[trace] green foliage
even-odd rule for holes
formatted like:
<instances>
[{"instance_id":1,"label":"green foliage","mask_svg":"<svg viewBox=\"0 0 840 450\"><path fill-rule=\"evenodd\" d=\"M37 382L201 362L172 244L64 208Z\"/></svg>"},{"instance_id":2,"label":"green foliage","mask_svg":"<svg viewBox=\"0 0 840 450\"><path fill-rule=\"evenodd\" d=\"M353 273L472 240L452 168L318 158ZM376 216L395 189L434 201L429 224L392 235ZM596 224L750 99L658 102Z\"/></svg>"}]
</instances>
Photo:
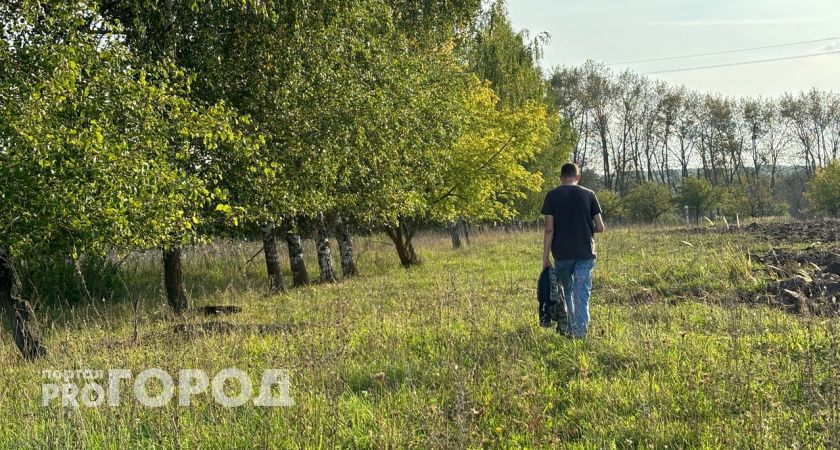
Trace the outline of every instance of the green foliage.
<instances>
[{"instance_id":1,"label":"green foliage","mask_svg":"<svg viewBox=\"0 0 840 450\"><path fill-rule=\"evenodd\" d=\"M543 99L545 86L538 67L539 43L527 43L525 33L513 33L502 6L496 5L478 28L475 69L492 78L498 93L462 65L452 40L477 14L478 2L472 0L423 5L372 0L323 3L318 1L276 2L130 0L97 3L95 9L86 3L31 2L23 14L16 8L4 10L21 31L8 31L5 57L20 75L3 87L7 93L4 129L10 163L4 169L19 176L6 194L8 220L22 233L12 241L34 240L26 245L63 254L104 253L113 248L149 248L223 233L223 226L334 212L371 226L392 225L407 217L414 223L449 220L461 216L484 221L510 217L547 187L543 173L553 173L568 152L571 130L562 127ZM24 154L40 156L39 170L62 169L45 176L25 166ZM13 208L23 203L16 196L30 199L26 208ZM27 221L26 211L38 211ZM27 16L19 23L14 14Z\"/></svg>"},{"instance_id":2,"label":"green foliage","mask_svg":"<svg viewBox=\"0 0 840 450\"><path fill-rule=\"evenodd\" d=\"M808 188L807 197L815 211L824 214L834 217L840 216L840 162L834 160L828 164L825 168L817 171L810 183Z\"/></svg>"},{"instance_id":3,"label":"green foliage","mask_svg":"<svg viewBox=\"0 0 840 450\"><path fill-rule=\"evenodd\" d=\"M679 193L676 199L680 206L688 207L690 216L696 224L702 215L708 212L718 205L720 199L718 194L706 178L694 177L683 178Z\"/></svg>"},{"instance_id":4,"label":"green foliage","mask_svg":"<svg viewBox=\"0 0 840 450\"><path fill-rule=\"evenodd\" d=\"M240 142L235 129L236 118L222 105L203 107L186 100L190 82L179 69L164 65L142 67L123 44L112 40L100 41L83 27L92 12L81 3L45 5L25 2L23 7L4 10L3 22L13 24L0 45L14 51L2 54L4 71L0 91L2 100L0 136L0 179L5 180L0 191L0 221L6 230L3 238L16 252L76 256L84 252L103 254L113 248L152 248L166 241L188 237L207 217L201 214L202 205L224 200L224 192L213 188L219 174L213 151L222 149L227 156Z\"/></svg>"},{"instance_id":5,"label":"green foliage","mask_svg":"<svg viewBox=\"0 0 840 450\"><path fill-rule=\"evenodd\" d=\"M531 40L526 30L515 31L512 25L504 2L496 1L487 6L455 50L469 69L481 79L486 80L499 98L498 108L519 108L529 103L544 104L549 110L547 126L554 131L554 137L536 153L534 159L525 163L524 167L530 172L543 174L542 186L535 191L526 192L524 197L516 201L513 207L518 217L527 220L535 220L541 217L540 208L545 195L558 184L560 166L569 159L575 139L571 125L566 120L557 120L555 111L546 95L547 84L543 76L541 66L542 48L549 38L544 33Z\"/></svg>"},{"instance_id":6,"label":"green foliage","mask_svg":"<svg viewBox=\"0 0 840 450\"><path fill-rule=\"evenodd\" d=\"M469 122L465 124L464 132L454 144L453 155L457 157L446 169L451 188L444 193L440 211L451 210L441 218L451 218L458 214L481 220L490 220L513 216L515 201L525 198L527 192L536 192L540 190L543 180L542 173L530 171L527 165L549 145L552 135L553 123L546 107L538 102L526 102L518 107L498 107L496 94L487 87L476 86L467 101ZM440 218L439 211L433 213Z\"/></svg>"},{"instance_id":7,"label":"green foliage","mask_svg":"<svg viewBox=\"0 0 840 450\"><path fill-rule=\"evenodd\" d=\"M499 108L496 94L476 78L444 59L436 61L430 66L420 66L413 78L431 88L422 94L403 99L413 105L402 112L409 121L403 125L404 138L393 141L397 144L384 149L382 164L374 168L382 188L363 193L359 198L371 205L369 211L389 223L394 223L398 217L410 217L421 220L447 221L459 216L485 220L512 216L512 204L529 190L538 190L542 182L541 175L528 170L524 165L546 146L551 136L550 121L545 106L529 102L518 108Z\"/></svg>"},{"instance_id":8,"label":"green foliage","mask_svg":"<svg viewBox=\"0 0 840 450\"><path fill-rule=\"evenodd\" d=\"M651 223L662 217L672 211L673 207L671 194L667 187L661 184L653 182L645 182L635 187L625 198L625 202L628 213L632 219L647 223Z\"/></svg>"},{"instance_id":9,"label":"green foliage","mask_svg":"<svg viewBox=\"0 0 840 450\"><path fill-rule=\"evenodd\" d=\"M725 215L733 216L736 215L745 216L749 215L750 209L750 199L747 190L741 185L736 184L729 186L721 186L716 191L720 199L719 204L721 212Z\"/></svg>"},{"instance_id":10,"label":"green foliage","mask_svg":"<svg viewBox=\"0 0 840 450\"><path fill-rule=\"evenodd\" d=\"M447 42L457 35L457 32L466 27L479 11L481 7L481 0L449 0L445 1L433 0L385 0L392 10L393 21L397 26L401 33L420 45L433 47Z\"/></svg>"},{"instance_id":11,"label":"green foliage","mask_svg":"<svg viewBox=\"0 0 840 450\"><path fill-rule=\"evenodd\" d=\"M777 206L773 204L773 193L770 187L770 177L762 176L756 179L752 179L742 185L746 194L747 206L747 213L752 217L760 217L766 215L779 215Z\"/></svg>"},{"instance_id":12,"label":"green foliage","mask_svg":"<svg viewBox=\"0 0 840 450\"><path fill-rule=\"evenodd\" d=\"M490 85L500 98L500 105L519 105L528 100L533 101L545 102L547 85L541 70L542 47L549 39L544 33L530 42L527 30L515 31L509 19L504 1L495 1L481 14L473 27L469 40L463 44L461 51L469 69L482 79L489 81Z\"/></svg>"},{"instance_id":13,"label":"green foliage","mask_svg":"<svg viewBox=\"0 0 840 450\"><path fill-rule=\"evenodd\" d=\"M574 140L574 133L566 120L560 120L552 142L536 154L533 161L524 164L525 168L532 172L539 172L543 178L541 187L538 191L526 192L524 198L516 202L514 207L518 218L526 220L538 220L542 219L541 207L547 193L559 184L561 167L569 159ZM551 119L557 116L552 115ZM557 120L552 123L557 124Z\"/></svg>"},{"instance_id":14,"label":"green foliage","mask_svg":"<svg viewBox=\"0 0 840 450\"><path fill-rule=\"evenodd\" d=\"M628 217L628 212L623 199L616 193L607 189L603 189L595 192L602 210L602 215L606 223L623 223Z\"/></svg>"},{"instance_id":15,"label":"green foliage","mask_svg":"<svg viewBox=\"0 0 840 450\"><path fill-rule=\"evenodd\" d=\"M468 1L429 5L372 1L330 3L301 1L294 7L271 3L258 10L228 2L218 7L178 8L173 11L178 63L197 73L193 95L205 101L222 99L249 116L265 140L256 169L231 166L222 183L232 194L233 203L247 209L251 221L340 210L342 214L372 225L395 222L404 215L425 221L476 213L483 217L498 216L497 205L520 197L523 190L535 190L536 174L523 169L521 163L533 159L534 145L543 145L546 133L532 131L529 114L544 118L544 128L552 125L551 117L532 104L494 111L496 100L456 64L450 50L432 45L473 15L477 2ZM138 19L152 28L160 26L159 9L151 13L137 6L106 11L128 23ZM142 50L145 36L136 30L130 40ZM514 126L523 129L513 137ZM476 207L482 201L488 208Z\"/></svg>"},{"instance_id":16,"label":"green foliage","mask_svg":"<svg viewBox=\"0 0 840 450\"><path fill-rule=\"evenodd\" d=\"M770 181L768 177L758 177L760 178L721 187L715 190L719 200L717 205L725 215L739 215L743 217L759 217L767 215L785 215L785 208L773 203L773 197L770 187Z\"/></svg>"},{"instance_id":17,"label":"green foliage","mask_svg":"<svg viewBox=\"0 0 840 450\"><path fill-rule=\"evenodd\" d=\"M736 182L728 186L721 186L713 190L717 199L716 205L724 215L733 216L737 214L742 217L760 217L766 215L784 215L784 209L780 209L778 205L773 205L773 195L770 189L770 181L768 177L761 176L756 179L745 180L741 182Z\"/></svg>"}]
</instances>

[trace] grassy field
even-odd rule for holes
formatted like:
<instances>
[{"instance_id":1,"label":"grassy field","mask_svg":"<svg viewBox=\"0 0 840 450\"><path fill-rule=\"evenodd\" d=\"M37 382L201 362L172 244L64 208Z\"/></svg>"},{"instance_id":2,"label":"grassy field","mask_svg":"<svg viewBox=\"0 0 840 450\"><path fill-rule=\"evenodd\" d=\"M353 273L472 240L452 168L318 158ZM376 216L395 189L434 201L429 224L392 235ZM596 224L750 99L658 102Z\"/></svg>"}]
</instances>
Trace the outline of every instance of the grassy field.
<instances>
[{"instance_id":1,"label":"grassy field","mask_svg":"<svg viewBox=\"0 0 840 450\"><path fill-rule=\"evenodd\" d=\"M97 304L51 312L44 325L50 356L34 364L22 363L5 333L0 346L0 448L533 448L838 447L839 334L836 321L787 314L761 300L769 277L749 255L766 251L768 245L742 234L720 235L646 229L613 231L600 238L592 304L592 328L586 341L572 341L537 326L535 283L540 266L541 233L493 233L475 235L471 247L455 251L445 237L424 236L416 243L425 264L410 270L399 268L394 250L380 236L358 239L360 277L333 285L313 286L274 296L266 295L262 260L245 263L260 248L254 243L223 243L192 251L187 256L188 287L195 305L230 304L242 306L243 313L219 319L171 317L161 296L156 255L131 257L123 270L131 300L115 305ZM120 407L64 409L57 405L41 407L42 369L125 368L136 373L155 366L174 374L184 367L214 372L232 366L258 376L265 367L291 370L291 393L296 405L286 408L241 407L229 409L215 404L209 394L196 396L191 407L179 407L176 399L160 409L144 408L126 393ZM244 325L285 324L285 331L214 333L189 337L172 332L174 324L222 320Z\"/></svg>"}]
</instances>

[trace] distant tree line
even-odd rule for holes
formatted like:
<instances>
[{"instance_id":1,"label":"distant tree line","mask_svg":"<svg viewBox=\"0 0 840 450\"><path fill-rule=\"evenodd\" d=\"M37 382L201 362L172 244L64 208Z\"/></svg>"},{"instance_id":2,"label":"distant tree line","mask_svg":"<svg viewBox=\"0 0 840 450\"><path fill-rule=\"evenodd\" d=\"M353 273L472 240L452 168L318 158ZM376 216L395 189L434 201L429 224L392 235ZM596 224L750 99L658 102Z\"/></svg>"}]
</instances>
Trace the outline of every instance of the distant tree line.
<instances>
[{"instance_id":1,"label":"distant tree line","mask_svg":"<svg viewBox=\"0 0 840 450\"><path fill-rule=\"evenodd\" d=\"M733 98L717 94L696 92L683 86L674 86L628 71L618 73L601 64L589 62L579 67L560 67L550 76L550 94L561 115L570 122L577 138L571 157L589 173L589 181L624 198L643 183L655 183L663 186L673 194L679 194L687 177L703 179L716 189L715 198L744 215L757 216L778 213L780 204L784 204L792 215L806 215L808 204L805 195L808 181L820 170L836 159L840 146L840 94L815 90L786 94L778 98ZM700 209L716 206L699 202ZM689 189L705 189L694 184ZM653 187L645 187L651 195Z\"/></svg>"}]
</instances>

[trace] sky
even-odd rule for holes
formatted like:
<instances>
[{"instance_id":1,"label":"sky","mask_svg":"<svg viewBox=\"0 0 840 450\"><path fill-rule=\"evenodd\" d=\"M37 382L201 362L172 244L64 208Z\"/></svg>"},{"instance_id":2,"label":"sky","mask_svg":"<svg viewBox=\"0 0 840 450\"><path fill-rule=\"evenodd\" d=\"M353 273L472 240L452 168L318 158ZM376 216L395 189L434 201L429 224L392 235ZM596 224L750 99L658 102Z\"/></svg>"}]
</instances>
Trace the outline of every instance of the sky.
<instances>
[{"instance_id":1,"label":"sky","mask_svg":"<svg viewBox=\"0 0 840 450\"><path fill-rule=\"evenodd\" d=\"M543 65L547 71L556 66L579 65L590 59L608 64L646 59L680 56L817 40L824 41L760 50L647 63L610 65L615 70L630 69L640 73L795 56L840 50L840 0L506 0L514 28L529 30L531 36L546 31L552 39L545 50ZM808 91L812 88L840 92L840 52L833 54L748 65L648 75L675 84L680 84L702 92L715 92L731 96L755 96L774 97L786 92Z\"/></svg>"}]
</instances>

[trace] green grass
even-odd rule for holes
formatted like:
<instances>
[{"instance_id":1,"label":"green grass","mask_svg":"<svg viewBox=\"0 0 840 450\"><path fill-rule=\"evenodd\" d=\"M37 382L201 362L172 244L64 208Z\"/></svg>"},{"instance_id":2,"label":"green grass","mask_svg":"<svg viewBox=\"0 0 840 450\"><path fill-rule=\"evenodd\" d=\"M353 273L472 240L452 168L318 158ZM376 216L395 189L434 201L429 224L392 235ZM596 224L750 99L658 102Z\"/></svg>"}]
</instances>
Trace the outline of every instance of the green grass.
<instances>
[{"instance_id":1,"label":"green grass","mask_svg":"<svg viewBox=\"0 0 840 450\"><path fill-rule=\"evenodd\" d=\"M21 362L5 334L0 349L0 448L407 448L464 448L809 447L838 446L838 379L840 339L836 321L789 315L767 306L744 306L740 300L759 296L769 279L748 256L767 247L743 235L690 234L672 230L616 230L599 239L590 337L574 342L536 326L535 282L540 268L541 234L486 233L475 236L471 247L454 252L445 237L422 236L417 245L425 264L407 271L398 267L395 252L380 236L357 240L361 276L338 284L295 289L284 295L267 296L261 259L245 265L259 244L223 243L190 252L186 268L194 304L237 304L245 311L225 319L240 324L297 324L290 332L266 334L214 334L188 339L170 332L174 323L207 321L203 317L171 318L160 293L156 254L130 258L123 270L130 298L140 300L140 313L135 317L129 300L116 305L93 304L49 314L45 324L50 356L34 364ZM293 408L221 407L207 394L196 397L192 407L144 408L126 394L121 407L67 409L39 406L42 369L127 368L135 374L148 367L160 367L175 375L180 368L201 368L212 374L225 367L241 368L256 378L264 368L290 368Z\"/></svg>"}]
</instances>

